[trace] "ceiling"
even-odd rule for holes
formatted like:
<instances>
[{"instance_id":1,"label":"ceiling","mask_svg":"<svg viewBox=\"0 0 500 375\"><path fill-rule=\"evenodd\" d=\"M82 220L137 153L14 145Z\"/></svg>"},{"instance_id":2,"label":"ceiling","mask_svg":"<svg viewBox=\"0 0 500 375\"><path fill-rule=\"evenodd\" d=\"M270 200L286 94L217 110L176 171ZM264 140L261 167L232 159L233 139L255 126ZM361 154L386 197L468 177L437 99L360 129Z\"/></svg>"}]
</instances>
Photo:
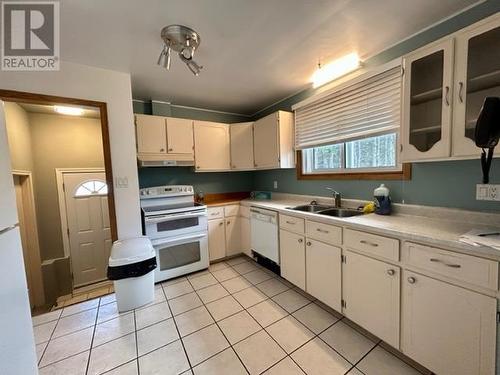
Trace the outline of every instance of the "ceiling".
<instances>
[{"instance_id":1,"label":"ceiling","mask_svg":"<svg viewBox=\"0 0 500 375\"><path fill-rule=\"evenodd\" d=\"M78 63L131 73L134 99L170 101L174 104L192 106L245 114L251 114L281 99L306 88L319 60L325 63L356 50L362 59L369 57L452 14L474 4L477 0L233 0L150 0L146 1L128 0L64 0L61 4L61 59ZM194 59L205 67L199 77L194 76L174 55L169 73L155 64L162 46L160 35L162 27L171 24L183 24L193 28L201 34L201 44Z\"/></svg>"}]
</instances>

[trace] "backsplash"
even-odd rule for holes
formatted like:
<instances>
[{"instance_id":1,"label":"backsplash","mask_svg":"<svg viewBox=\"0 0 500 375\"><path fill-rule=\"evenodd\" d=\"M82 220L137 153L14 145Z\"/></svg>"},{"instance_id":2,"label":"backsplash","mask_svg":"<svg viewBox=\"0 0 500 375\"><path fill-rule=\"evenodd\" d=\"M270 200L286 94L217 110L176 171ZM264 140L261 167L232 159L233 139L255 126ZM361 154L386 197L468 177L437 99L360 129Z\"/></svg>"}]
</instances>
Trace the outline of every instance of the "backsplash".
<instances>
[{"instance_id":1,"label":"backsplash","mask_svg":"<svg viewBox=\"0 0 500 375\"><path fill-rule=\"evenodd\" d=\"M254 172L254 189L287 193L326 196L331 196L325 187L331 187L339 191L346 198L366 200L371 200L373 196L373 190L382 183L389 187L393 201L399 203L435 206L482 211L500 211L500 202L476 201L475 196L476 184L481 182L481 170L479 160L469 160L465 161L454 161L412 164L412 179L408 181L348 180L297 180L296 170L275 170ZM500 159L495 159L492 164L491 173L491 183L500 183ZM274 181L278 181L278 189L273 188Z\"/></svg>"}]
</instances>

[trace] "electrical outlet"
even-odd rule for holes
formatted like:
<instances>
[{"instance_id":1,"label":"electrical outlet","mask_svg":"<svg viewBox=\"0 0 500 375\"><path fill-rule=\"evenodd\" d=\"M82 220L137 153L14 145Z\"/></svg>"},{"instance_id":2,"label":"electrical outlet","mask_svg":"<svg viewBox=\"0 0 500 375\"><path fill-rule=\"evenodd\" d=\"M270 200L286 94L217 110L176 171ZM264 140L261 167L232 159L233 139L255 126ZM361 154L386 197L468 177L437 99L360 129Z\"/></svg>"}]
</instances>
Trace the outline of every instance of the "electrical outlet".
<instances>
[{"instance_id":1,"label":"electrical outlet","mask_svg":"<svg viewBox=\"0 0 500 375\"><path fill-rule=\"evenodd\" d=\"M496 201L500 201L500 185L496 184L477 184L476 187L476 200Z\"/></svg>"},{"instance_id":2,"label":"electrical outlet","mask_svg":"<svg viewBox=\"0 0 500 375\"><path fill-rule=\"evenodd\" d=\"M273 185L275 190L276 189L278 188L278 181L274 181Z\"/></svg>"}]
</instances>

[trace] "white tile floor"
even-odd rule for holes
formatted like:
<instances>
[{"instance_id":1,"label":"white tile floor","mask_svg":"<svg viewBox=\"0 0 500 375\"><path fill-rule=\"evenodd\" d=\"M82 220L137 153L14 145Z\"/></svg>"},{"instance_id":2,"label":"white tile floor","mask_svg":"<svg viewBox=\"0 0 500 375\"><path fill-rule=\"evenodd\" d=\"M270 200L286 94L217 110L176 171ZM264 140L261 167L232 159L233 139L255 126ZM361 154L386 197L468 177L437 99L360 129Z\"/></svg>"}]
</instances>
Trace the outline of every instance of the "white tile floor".
<instances>
[{"instance_id":1,"label":"white tile floor","mask_svg":"<svg viewBox=\"0 0 500 375\"><path fill-rule=\"evenodd\" d=\"M220 375L257 374L292 375L296 374L403 375L416 375L420 373L385 350L375 341L358 332L332 311L269 271L263 269L246 256L211 265L210 270L172 280L156 286L154 303L137 310L121 314L117 312L114 295L109 295L35 317L33 321L39 359L40 375L53 374L115 374L119 375L174 374L209 374Z\"/></svg>"}]
</instances>

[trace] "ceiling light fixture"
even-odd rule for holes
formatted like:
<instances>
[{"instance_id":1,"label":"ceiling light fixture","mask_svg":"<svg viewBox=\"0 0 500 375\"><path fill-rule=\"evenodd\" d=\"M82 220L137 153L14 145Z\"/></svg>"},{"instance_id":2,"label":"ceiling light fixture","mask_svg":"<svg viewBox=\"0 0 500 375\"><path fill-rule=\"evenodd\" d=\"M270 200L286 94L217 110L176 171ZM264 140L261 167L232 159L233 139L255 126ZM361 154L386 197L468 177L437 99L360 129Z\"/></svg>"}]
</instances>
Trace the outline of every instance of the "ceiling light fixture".
<instances>
[{"instance_id":1,"label":"ceiling light fixture","mask_svg":"<svg viewBox=\"0 0 500 375\"><path fill-rule=\"evenodd\" d=\"M76 116L80 116L84 114L84 109L78 107L74 107L62 106L55 105L54 107L54 111L60 114L67 115Z\"/></svg>"},{"instance_id":2,"label":"ceiling light fixture","mask_svg":"<svg viewBox=\"0 0 500 375\"><path fill-rule=\"evenodd\" d=\"M358 53L351 53L347 55L331 62L323 66L320 64L318 64L318 68L313 75L311 79L314 88L324 85L324 84L342 76L360 67L361 63L357 54Z\"/></svg>"},{"instance_id":3,"label":"ceiling light fixture","mask_svg":"<svg viewBox=\"0 0 500 375\"><path fill-rule=\"evenodd\" d=\"M158 59L157 64L169 70L171 65L171 56L172 50L178 53L180 58L194 75L198 76L203 66L196 63L193 59L195 51L201 42L199 34L195 31L188 27L180 25L170 25L163 28L161 32L161 37L164 43L163 48Z\"/></svg>"}]
</instances>

